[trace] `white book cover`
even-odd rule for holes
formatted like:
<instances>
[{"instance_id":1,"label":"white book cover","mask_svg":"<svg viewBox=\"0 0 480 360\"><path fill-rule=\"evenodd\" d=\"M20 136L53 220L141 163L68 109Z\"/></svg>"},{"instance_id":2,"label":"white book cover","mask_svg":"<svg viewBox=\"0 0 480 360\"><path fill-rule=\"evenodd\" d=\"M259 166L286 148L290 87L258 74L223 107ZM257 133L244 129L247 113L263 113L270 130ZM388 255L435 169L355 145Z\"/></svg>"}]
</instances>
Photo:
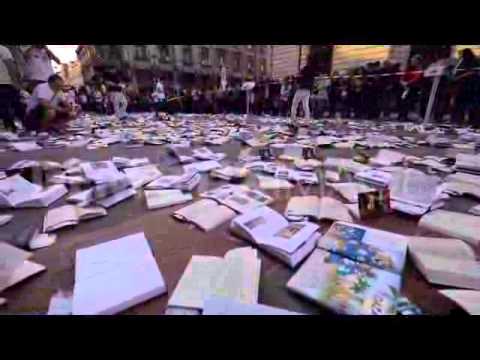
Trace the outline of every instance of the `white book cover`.
<instances>
[{"instance_id":1,"label":"white book cover","mask_svg":"<svg viewBox=\"0 0 480 360\"><path fill-rule=\"evenodd\" d=\"M389 166L394 165L400 163L405 159L406 155L396 151L381 149L377 154L377 155L370 159L370 163L374 165L383 166Z\"/></svg>"},{"instance_id":2,"label":"white book cover","mask_svg":"<svg viewBox=\"0 0 480 360\"><path fill-rule=\"evenodd\" d=\"M150 299L163 294L167 291L165 282L150 248L148 242L143 233L138 233L115 240L110 241L84 249L77 250L75 266L75 280L73 300L73 315L107 315L116 314Z\"/></svg>"},{"instance_id":3,"label":"white book cover","mask_svg":"<svg viewBox=\"0 0 480 360\"><path fill-rule=\"evenodd\" d=\"M50 232L63 227L78 224L80 221L108 215L105 209L96 207L97 208L81 208L77 206L73 205L65 205L60 207L49 210L45 216L43 225L44 229L44 232Z\"/></svg>"},{"instance_id":4,"label":"white book cover","mask_svg":"<svg viewBox=\"0 0 480 360\"><path fill-rule=\"evenodd\" d=\"M192 194L185 194L179 190L152 190L150 191L145 191L145 196L148 209L152 210L180 204L193 200Z\"/></svg>"}]
</instances>

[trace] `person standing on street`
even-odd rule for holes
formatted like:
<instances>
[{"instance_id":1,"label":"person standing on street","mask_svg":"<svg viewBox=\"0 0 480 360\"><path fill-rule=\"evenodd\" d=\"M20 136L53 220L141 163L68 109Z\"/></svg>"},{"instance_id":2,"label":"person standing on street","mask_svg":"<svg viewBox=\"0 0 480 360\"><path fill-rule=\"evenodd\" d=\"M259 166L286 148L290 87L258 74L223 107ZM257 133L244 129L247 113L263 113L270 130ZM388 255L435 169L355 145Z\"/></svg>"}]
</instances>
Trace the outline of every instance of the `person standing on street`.
<instances>
[{"instance_id":1,"label":"person standing on street","mask_svg":"<svg viewBox=\"0 0 480 360\"><path fill-rule=\"evenodd\" d=\"M293 126L297 126L297 117L298 105L302 102L305 117L309 122L310 118L310 111L309 102L312 88L313 88L315 76L316 76L316 68L313 62L313 58L310 56L307 61L306 66L301 70L300 75L298 79L298 85L292 102L291 115L291 122Z\"/></svg>"},{"instance_id":2,"label":"person standing on street","mask_svg":"<svg viewBox=\"0 0 480 360\"><path fill-rule=\"evenodd\" d=\"M15 132L16 130L16 126L14 121L15 117L23 117L23 115L20 92L20 83L18 71L12 54L8 48L0 45L0 119L3 119L6 129Z\"/></svg>"},{"instance_id":3,"label":"person standing on street","mask_svg":"<svg viewBox=\"0 0 480 360\"><path fill-rule=\"evenodd\" d=\"M25 53L26 62L25 67L25 79L28 84L28 90L31 92L38 84L47 82L50 76L54 74L54 72L51 61L53 60L58 64L60 64L60 60L48 49L46 45L31 45Z\"/></svg>"}]
</instances>

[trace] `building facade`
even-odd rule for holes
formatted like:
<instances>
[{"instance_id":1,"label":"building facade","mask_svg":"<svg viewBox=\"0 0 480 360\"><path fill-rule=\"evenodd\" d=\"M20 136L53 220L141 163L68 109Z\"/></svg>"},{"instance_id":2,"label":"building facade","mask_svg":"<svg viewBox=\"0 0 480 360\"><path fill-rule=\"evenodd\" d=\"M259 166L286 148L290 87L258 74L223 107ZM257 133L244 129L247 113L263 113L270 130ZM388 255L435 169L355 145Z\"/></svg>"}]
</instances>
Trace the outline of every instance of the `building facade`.
<instances>
[{"instance_id":1,"label":"building facade","mask_svg":"<svg viewBox=\"0 0 480 360\"><path fill-rule=\"evenodd\" d=\"M154 76L162 76L167 83L171 82L183 87L210 87L218 86L222 64L226 67L228 80L230 84L243 81L246 77L251 77L258 81L264 80L270 77L269 58L270 47L266 45L95 45L96 55L105 66L130 69L135 75L136 80L139 86L150 86Z\"/></svg>"},{"instance_id":2,"label":"building facade","mask_svg":"<svg viewBox=\"0 0 480 360\"><path fill-rule=\"evenodd\" d=\"M281 80L287 77L296 76L301 68L305 65L310 49L310 45L270 45L270 64L272 78L276 80Z\"/></svg>"}]
</instances>

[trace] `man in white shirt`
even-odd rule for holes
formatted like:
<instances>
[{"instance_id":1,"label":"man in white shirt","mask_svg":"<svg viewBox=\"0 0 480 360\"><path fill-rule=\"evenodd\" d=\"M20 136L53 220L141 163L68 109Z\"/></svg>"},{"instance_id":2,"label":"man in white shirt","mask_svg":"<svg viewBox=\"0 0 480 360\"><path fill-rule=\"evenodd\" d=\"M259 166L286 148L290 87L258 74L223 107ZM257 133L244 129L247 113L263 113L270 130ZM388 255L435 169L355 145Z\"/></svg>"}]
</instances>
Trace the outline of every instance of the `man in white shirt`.
<instances>
[{"instance_id":1,"label":"man in white shirt","mask_svg":"<svg viewBox=\"0 0 480 360\"><path fill-rule=\"evenodd\" d=\"M54 74L54 72L51 61L53 60L58 64L60 64L60 60L48 49L46 45L32 45L25 53L26 62L25 67L25 79L29 84L29 90L32 91L38 84L47 82L49 77Z\"/></svg>"},{"instance_id":2,"label":"man in white shirt","mask_svg":"<svg viewBox=\"0 0 480 360\"><path fill-rule=\"evenodd\" d=\"M17 130L13 119L17 116L22 118L23 114L21 100L19 91L20 87L19 74L13 56L8 48L0 45L0 119L3 119L6 128L14 132Z\"/></svg>"},{"instance_id":3,"label":"man in white shirt","mask_svg":"<svg viewBox=\"0 0 480 360\"><path fill-rule=\"evenodd\" d=\"M161 79L156 79L155 81L154 90L152 94L152 98L154 103L154 107L156 112L164 111L166 103L166 96L163 83L162 83Z\"/></svg>"},{"instance_id":4,"label":"man in white shirt","mask_svg":"<svg viewBox=\"0 0 480 360\"><path fill-rule=\"evenodd\" d=\"M25 128L30 131L36 131L53 129L60 130L63 125L69 120L75 116L75 113L66 100L62 90L64 83L62 78L58 75L53 75L49 77L48 82L37 85L32 94L27 109L27 115L25 121Z\"/></svg>"}]
</instances>

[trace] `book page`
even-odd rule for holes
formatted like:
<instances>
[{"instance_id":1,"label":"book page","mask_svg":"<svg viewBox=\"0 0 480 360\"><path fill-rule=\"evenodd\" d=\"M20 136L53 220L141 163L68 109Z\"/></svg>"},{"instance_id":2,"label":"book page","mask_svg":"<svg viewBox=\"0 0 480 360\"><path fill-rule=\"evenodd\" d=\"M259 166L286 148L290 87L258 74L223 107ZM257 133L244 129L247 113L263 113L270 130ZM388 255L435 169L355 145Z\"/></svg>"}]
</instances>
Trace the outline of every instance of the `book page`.
<instances>
[{"instance_id":1,"label":"book page","mask_svg":"<svg viewBox=\"0 0 480 360\"><path fill-rule=\"evenodd\" d=\"M221 258L208 256L192 256L192 257L168 302L168 306L194 308L202 308L205 298L209 297L212 293L215 285L215 280L225 264L225 260Z\"/></svg>"},{"instance_id":2,"label":"book page","mask_svg":"<svg viewBox=\"0 0 480 360\"><path fill-rule=\"evenodd\" d=\"M76 207L76 211L80 220L86 220L107 215L107 211L103 208L99 207L95 207L87 208Z\"/></svg>"},{"instance_id":3,"label":"book page","mask_svg":"<svg viewBox=\"0 0 480 360\"><path fill-rule=\"evenodd\" d=\"M319 205L319 211L316 217L319 220L325 219L334 220L340 221L353 222L353 218L350 214L349 210L344 204L337 200L329 197L321 197Z\"/></svg>"},{"instance_id":4,"label":"book page","mask_svg":"<svg viewBox=\"0 0 480 360\"><path fill-rule=\"evenodd\" d=\"M438 196L437 187L440 183L440 179L435 176L430 176L426 175L420 171L412 169L408 169L404 171L394 173L390 186L392 200L401 201L401 202L410 203L414 205L419 205L429 208Z\"/></svg>"},{"instance_id":5,"label":"book page","mask_svg":"<svg viewBox=\"0 0 480 360\"><path fill-rule=\"evenodd\" d=\"M59 207L49 210L47 213L44 220L44 232L52 231L61 227L69 225L78 224L79 220L79 215L77 212L77 207L72 205L67 205Z\"/></svg>"},{"instance_id":6,"label":"book page","mask_svg":"<svg viewBox=\"0 0 480 360\"><path fill-rule=\"evenodd\" d=\"M32 194L32 196L22 199L18 197L15 200L18 207L48 207L48 206L68 193L68 189L63 185L59 184L60 185L53 185L49 187L42 191Z\"/></svg>"},{"instance_id":7,"label":"book page","mask_svg":"<svg viewBox=\"0 0 480 360\"><path fill-rule=\"evenodd\" d=\"M115 167L112 161L99 161L97 162L89 162L80 164L80 166L83 171L86 178L98 184L113 181L124 175Z\"/></svg>"},{"instance_id":8,"label":"book page","mask_svg":"<svg viewBox=\"0 0 480 360\"><path fill-rule=\"evenodd\" d=\"M21 266L25 260L29 259L32 255L32 253L28 252L9 244L5 242L0 242L0 278L4 278L9 276L12 271L19 266Z\"/></svg>"},{"instance_id":9,"label":"book page","mask_svg":"<svg viewBox=\"0 0 480 360\"><path fill-rule=\"evenodd\" d=\"M149 209L155 209L165 207L182 203L193 199L191 194L184 194L179 190L154 190L152 191L145 191L146 202Z\"/></svg>"},{"instance_id":10,"label":"book page","mask_svg":"<svg viewBox=\"0 0 480 360\"><path fill-rule=\"evenodd\" d=\"M467 244L461 240L450 238L426 237L410 236L408 246L410 251L453 259L466 260L470 260L474 261L476 258L474 250Z\"/></svg>"},{"instance_id":11,"label":"book page","mask_svg":"<svg viewBox=\"0 0 480 360\"><path fill-rule=\"evenodd\" d=\"M28 260L26 260L19 266L15 267L13 271L9 275L8 277L4 277L0 276L0 293L7 288L16 284L42 271L46 270L46 267L44 266Z\"/></svg>"},{"instance_id":12,"label":"book page","mask_svg":"<svg viewBox=\"0 0 480 360\"><path fill-rule=\"evenodd\" d=\"M195 224L205 231L209 231L229 220L235 216L235 212L224 206L218 205L214 200L204 199L194 203L175 212L174 216L183 220L186 220Z\"/></svg>"},{"instance_id":13,"label":"book page","mask_svg":"<svg viewBox=\"0 0 480 360\"><path fill-rule=\"evenodd\" d=\"M357 183L340 183L336 184L334 183L328 185L331 187L350 203L358 203L358 194L366 192L373 191L374 189L366 185Z\"/></svg>"},{"instance_id":14,"label":"book page","mask_svg":"<svg viewBox=\"0 0 480 360\"><path fill-rule=\"evenodd\" d=\"M285 228L289 225L287 220L277 212L268 207L265 206L251 211L235 218L233 222L233 225L238 227L251 237L251 240L261 244L263 239L269 239L274 234Z\"/></svg>"},{"instance_id":15,"label":"book page","mask_svg":"<svg viewBox=\"0 0 480 360\"><path fill-rule=\"evenodd\" d=\"M295 196L290 198L285 213L287 217L291 216L296 217L306 217L304 216L313 217L317 217L320 211L320 198L316 196Z\"/></svg>"},{"instance_id":16,"label":"book page","mask_svg":"<svg viewBox=\"0 0 480 360\"><path fill-rule=\"evenodd\" d=\"M134 189L138 189L146 184L159 178L163 175L156 165L146 165L144 166L129 168L124 169L125 174L132 184Z\"/></svg>"},{"instance_id":17,"label":"book page","mask_svg":"<svg viewBox=\"0 0 480 360\"><path fill-rule=\"evenodd\" d=\"M192 163L193 164L184 165L183 168L185 172L194 171L203 172L207 172L214 169L221 168L221 164L217 161L213 160L209 160L207 161L203 161Z\"/></svg>"},{"instance_id":18,"label":"book page","mask_svg":"<svg viewBox=\"0 0 480 360\"><path fill-rule=\"evenodd\" d=\"M292 312L282 309L264 305L262 304L247 304L239 302L235 300L223 297L213 296L205 300L202 315L237 315L235 316L244 315L264 316L273 315L303 315L298 313Z\"/></svg>"},{"instance_id":19,"label":"book page","mask_svg":"<svg viewBox=\"0 0 480 360\"><path fill-rule=\"evenodd\" d=\"M472 215L444 210L436 210L424 215L420 220L418 225L422 228L437 232L443 235L449 236L463 240L470 244L471 246L476 247L480 245L480 237L478 231L480 228L480 218L476 216Z\"/></svg>"},{"instance_id":20,"label":"book page","mask_svg":"<svg viewBox=\"0 0 480 360\"><path fill-rule=\"evenodd\" d=\"M101 206L105 208L109 208L123 201L136 195L136 190L133 188L126 188L126 189L119 192L111 196L107 197L95 202L95 204Z\"/></svg>"}]
</instances>

